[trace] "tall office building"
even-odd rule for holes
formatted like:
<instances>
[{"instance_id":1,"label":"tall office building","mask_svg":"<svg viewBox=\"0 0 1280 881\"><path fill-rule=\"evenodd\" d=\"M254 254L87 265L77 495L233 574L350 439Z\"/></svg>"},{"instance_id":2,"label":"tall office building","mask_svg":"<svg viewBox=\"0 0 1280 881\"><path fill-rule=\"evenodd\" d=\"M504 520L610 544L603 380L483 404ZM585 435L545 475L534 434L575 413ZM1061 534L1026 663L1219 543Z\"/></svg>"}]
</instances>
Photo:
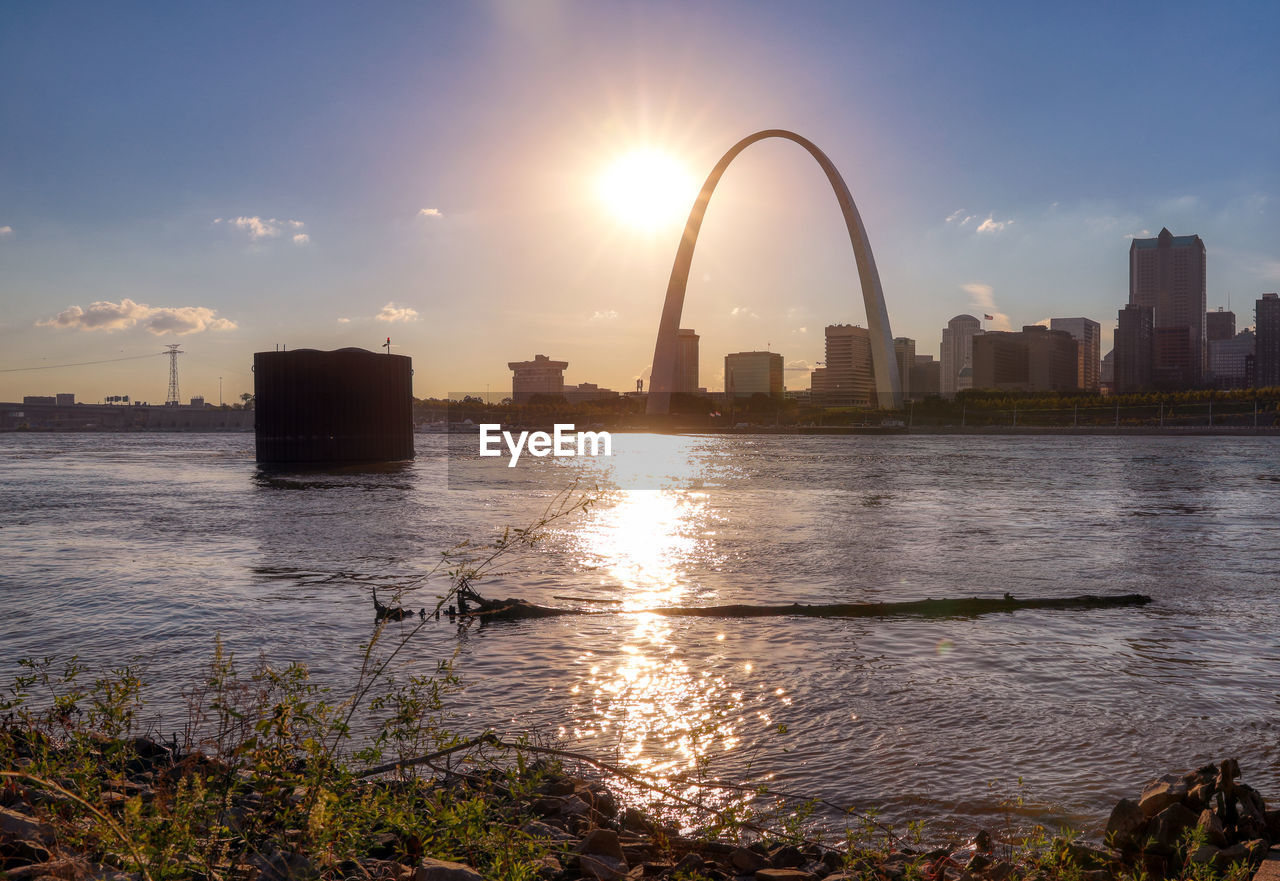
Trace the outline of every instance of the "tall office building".
<instances>
[{"instance_id":1,"label":"tall office building","mask_svg":"<svg viewBox=\"0 0 1280 881\"><path fill-rule=\"evenodd\" d=\"M675 372L673 378L672 392L694 394L699 390L699 336L694 329L678 329L675 362Z\"/></svg>"},{"instance_id":2,"label":"tall office building","mask_svg":"<svg viewBox=\"0 0 1280 881\"><path fill-rule=\"evenodd\" d=\"M1130 249L1130 304L1153 309L1154 334L1152 380L1155 384L1171 388L1193 388L1202 382L1207 359L1206 332L1206 248L1198 235L1174 236L1165 227L1155 239L1133 239Z\"/></svg>"},{"instance_id":3,"label":"tall office building","mask_svg":"<svg viewBox=\"0 0 1280 881\"><path fill-rule=\"evenodd\" d=\"M869 330L855 325L830 325L825 328L825 366L814 370L811 377L811 400L817 405L830 407L868 407L874 404L874 379Z\"/></svg>"},{"instance_id":4,"label":"tall office building","mask_svg":"<svg viewBox=\"0 0 1280 881\"><path fill-rule=\"evenodd\" d=\"M1234 312L1219 307L1216 311L1206 313L1206 338L1208 342L1233 339L1236 334L1236 317Z\"/></svg>"},{"instance_id":5,"label":"tall office building","mask_svg":"<svg viewBox=\"0 0 1280 881\"><path fill-rule=\"evenodd\" d=\"M1078 317L1074 318L1054 318L1050 320L1050 330L1068 332L1078 343L1078 357L1076 387L1083 390L1096 392L1100 386L1100 323L1087 318Z\"/></svg>"},{"instance_id":6,"label":"tall office building","mask_svg":"<svg viewBox=\"0 0 1280 881\"><path fill-rule=\"evenodd\" d=\"M509 362L508 366L513 372L513 401L517 404L527 403L534 395L562 395L564 391L563 373L569 362L550 360L547 356L538 354L533 361L519 362Z\"/></svg>"},{"instance_id":7,"label":"tall office building","mask_svg":"<svg viewBox=\"0 0 1280 881\"><path fill-rule=\"evenodd\" d=\"M974 388L1028 391L1068 391L1078 388L1079 343L1068 331L1048 329L1042 325L1023 326L1022 332L988 332L973 339L973 384Z\"/></svg>"},{"instance_id":8,"label":"tall office building","mask_svg":"<svg viewBox=\"0 0 1280 881\"><path fill-rule=\"evenodd\" d=\"M1264 388L1280 386L1280 293L1264 293L1255 305L1256 336L1255 385L1259 388Z\"/></svg>"},{"instance_id":9,"label":"tall office building","mask_svg":"<svg viewBox=\"0 0 1280 881\"><path fill-rule=\"evenodd\" d=\"M1118 323L1114 338L1114 390L1120 394L1143 391L1150 387L1152 379L1154 320L1152 307L1130 304L1118 311Z\"/></svg>"},{"instance_id":10,"label":"tall office building","mask_svg":"<svg viewBox=\"0 0 1280 881\"><path fill-rule=\"evenodd\" d=\"M750 397L754 394L761 393L781 399L783 395L783 360L781 354L764 351L753 351L725 355L725 391L727 396L737 398Z\"/></svg>"},{"instance_id":11,"label":"tall office building","mask_svg":"<svg viewBox=\"0 0 1280 881\"><path fill-rule=\"evenodd\" d=\"M903 337L893 339L895 358L897 364L901 385L901 389L904 399L910 397L911 391L910 386L911 370L916 360L916 344L915 340Z\"/></svg>"},{"instance_id":12,"label":"tall office building","mask_svg":"<svg viewBox=\"0 0 1280 881\"><path fill-rule=\"evenodd\" d=\"M943 397L952 398L961 390L972 387L972 344L974 336L983 334L980 321L971 315L963 314L952 318L942 332L940 379L940 392Z\"/></svg>"}]
</instances>

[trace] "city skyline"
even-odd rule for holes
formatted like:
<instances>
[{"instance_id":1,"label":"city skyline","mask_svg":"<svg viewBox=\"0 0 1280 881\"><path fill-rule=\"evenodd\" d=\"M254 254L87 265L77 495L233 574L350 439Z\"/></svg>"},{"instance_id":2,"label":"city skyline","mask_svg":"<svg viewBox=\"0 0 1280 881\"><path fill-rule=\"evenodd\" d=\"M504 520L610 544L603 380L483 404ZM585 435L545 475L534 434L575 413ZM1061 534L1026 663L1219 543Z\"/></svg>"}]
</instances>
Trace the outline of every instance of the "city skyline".
<instances>
[{"instance_id":1,"label":"city skyline","mask_svg":"<svg viewBox=\"0 0 1280 881\"><path fill-rule=\"evenodd\" d=\"M834 4L810 4L797 14L759 5L583 6L491 3L380 15L284 4L260 11L154 9L122 15L85 4L0 12L0 70L25 93L0 105L0 123L15 137L0 173L1 399L71 391L84 401L119 394L159 402L168 376L163 358L116 361L182 343L182 396L232 400L252 388L251 353L276 348L376 348L388 334L414 359L418 397L507 382L507 356L541 350L574 362L576 375L620 390L647 376L662 297L684 216L714 159L749 131L783 125L812 137L846 176L878 260L893 336L916 339L918 353L940 353L940 330L951 316L992 314L996 331L1075 314L1099 321L1105 355L1126 290L1128 242L1166 228L1202 238L1209 252L1208 310L1229 303L1248 327L1254 300L1280 286L1275 199L1280 177L1269 149L1280 129L1273 44L1280 13L1237 4L1209 13L1189 4L1098 14L1002 6L982 16L921 5L851 11ZM855 270L821 174L779 144L759 144L728 172L710 207L694 264L685 326L697 328L707 352L782 350L795 387L808 386L797 373L823 360L823 326L865 322ZM638 200L606 172L645 148L669 159L667 215L637 229ZM28 371L19 368L97 360L113 362L80 370ZM702 384L723 383L714 367Z\"/></svg>"}]
</instances>

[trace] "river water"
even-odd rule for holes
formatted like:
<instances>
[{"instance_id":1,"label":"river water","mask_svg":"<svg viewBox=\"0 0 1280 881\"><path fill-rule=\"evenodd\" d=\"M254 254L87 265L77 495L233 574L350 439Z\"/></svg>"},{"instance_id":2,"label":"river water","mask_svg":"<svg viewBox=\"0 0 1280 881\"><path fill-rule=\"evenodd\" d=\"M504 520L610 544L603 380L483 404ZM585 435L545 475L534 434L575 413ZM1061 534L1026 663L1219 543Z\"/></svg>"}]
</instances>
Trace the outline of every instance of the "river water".
<instances>
[{"instance_id":1,"label":"river water","mask_svg":"<svg viewBox=\"0 0 1280 881\"><path fill-rule=\"evenodd\" d=\"M428 673L451 655L468 688L449 703L460 732L529 733L666 776L697 770L725 780L761 782L906 820L916 818L967 829L1021 818L1098 833L1113 803L1156 774L1236 755L1246 781L1274 800L1280 788L1280 439L1248 437L835 437L614 435L619 468L646 452L679 471L719 477L674 488L605 491L591 509L555 523L534 550L504 561L501 575L476 586L489 597L519 596L547 605L621 609L621 613L459 629L443 621L425 626L401 656L398 671ZM475 441L422 434L414 463L362 471L292 474L260 471L249 434L11 434L0 436L0 658L7 677L20 656L74 654L101 666L142 658L162 727L181 729L182 690L211 658L215 633L241 658L307 662L318 681L349 689L372 626L371 583L389 592L431 569L443 549L533 522L573 471L549 460L531 463L518 491L449 479L448 445ZM1023 611L968 619L874 620L664 618L627 611L667 605L889 601L1008 593L1020 597L1142 591L1156 600L1148 607L1085 611ZM446 583L435 578L404 603L430 607ZM410 632L416 620L391 625L390 638Z\"/></svg>"}]
</instances>

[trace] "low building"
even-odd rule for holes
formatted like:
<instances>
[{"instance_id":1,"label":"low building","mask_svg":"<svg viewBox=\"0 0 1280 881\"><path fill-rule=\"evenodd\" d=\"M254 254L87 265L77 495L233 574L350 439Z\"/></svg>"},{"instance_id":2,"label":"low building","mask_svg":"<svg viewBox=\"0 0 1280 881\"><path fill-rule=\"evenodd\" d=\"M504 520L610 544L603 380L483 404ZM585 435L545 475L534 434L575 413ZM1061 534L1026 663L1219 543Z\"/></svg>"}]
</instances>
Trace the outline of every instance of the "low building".
<instances>
[{"instance_id":1,"label":"low building","mask_svg":"<svg viewBox=\"0 0 1280 881\"><path fill-rule=\"evenodd\" d=\"M1245 388L1249 387L1249 366L1256 353L1256 336L1252 330L1246 329L1228 340L1210 339L1209 344L1210 372L1215 388L1224 389Z\"/></svg>"},{"instance_id":2,"label":"low building","mask_svg":"<svg viewBox=\"0 0 1280 881\"><path fill-rule=\"evenodd\" d=\"M938 396L941 392L941 362L936 360L930 355L917 355L915 361L910 370L910 399L919 401L931 396Z\"/></svg>"},{"instance_id":3,"label":"low building","mask_svg":"<svg viewBox=\"0 0 1280 881\"><path fill-rule=\"evenodd\" d=\"M565 385L563 391L563 395L568 403L575 404L617 399L621 395L617 391L606 388L602 388L593 383L583 383L576 385Z\"/></svg>"}]
</instances>

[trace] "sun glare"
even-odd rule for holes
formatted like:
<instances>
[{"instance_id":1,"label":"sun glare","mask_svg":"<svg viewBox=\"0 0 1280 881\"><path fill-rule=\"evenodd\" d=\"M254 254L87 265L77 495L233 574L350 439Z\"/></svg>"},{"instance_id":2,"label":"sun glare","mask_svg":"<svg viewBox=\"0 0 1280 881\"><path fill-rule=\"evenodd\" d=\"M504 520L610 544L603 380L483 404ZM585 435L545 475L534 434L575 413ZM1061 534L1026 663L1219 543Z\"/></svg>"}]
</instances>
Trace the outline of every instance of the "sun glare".
<instances>
[{"instance_id":1,"label":"sun glare","mask_svg":"<svg viewBox=\"0 0 1280 881\"><path fill-rule=\"evenodd\" d=\"M692 207L697 192L695 180L683 164L670 155L654 149L637 149L620 156L605 168L598 181L598 193L602 203L621 221L640 230L654 230L682 221Z\"/></svg>"}]
</instances>

